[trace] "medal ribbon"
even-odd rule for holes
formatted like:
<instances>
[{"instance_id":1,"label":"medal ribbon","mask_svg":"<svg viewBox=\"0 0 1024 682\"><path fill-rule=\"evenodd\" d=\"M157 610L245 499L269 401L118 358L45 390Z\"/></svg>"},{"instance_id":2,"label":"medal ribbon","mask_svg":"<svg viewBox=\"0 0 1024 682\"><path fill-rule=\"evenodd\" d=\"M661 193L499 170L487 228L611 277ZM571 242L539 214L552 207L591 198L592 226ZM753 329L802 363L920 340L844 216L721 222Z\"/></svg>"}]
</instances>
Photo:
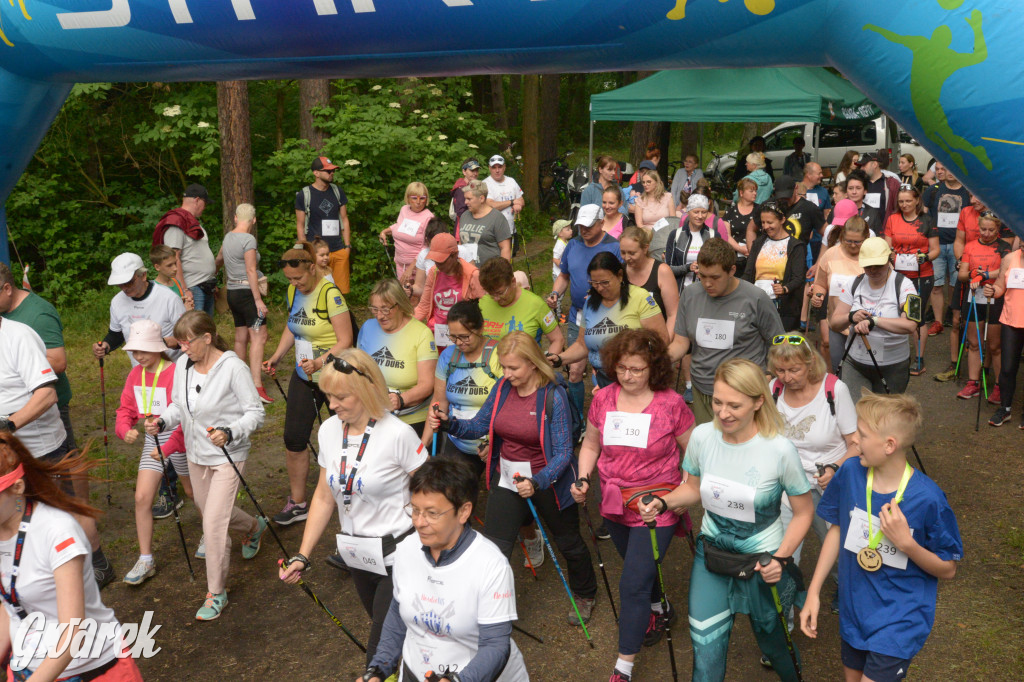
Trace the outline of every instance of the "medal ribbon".
<instances>
[{"instance_id":1,"label":"medal ribbon","mask_svg":"<svg viewBox=\"0 0 1024 682\"><path fill-rule=\"evenodd\" d=\"M872 488L874 468L870 468L867 476L866 493L866 502L868 522L868 530L869 542L868 547L873 550L877 549L883 534L880 528L876 533L872 528L872 516L871 512L872 502ZM902 501L905 490L909 480L913 472L913 469L908 462L905 466L905 470L892 503L898 504Z\"/></svg>"},{"instance_id":2,"label":"medal ribbon","mask_svg":"<svg viewBox=\"0 0 1024 682\"><path fill-rule=\"evenodd\" d=\"M142 405L145 416L150 416L152 413L152 404L159 377L164 365L164 361L162 358L159 363L154 377L152 386L150 388L147 402L146 387L146 371L143 367L141 376L142 388Z\"/></svg>"}]
</instances>

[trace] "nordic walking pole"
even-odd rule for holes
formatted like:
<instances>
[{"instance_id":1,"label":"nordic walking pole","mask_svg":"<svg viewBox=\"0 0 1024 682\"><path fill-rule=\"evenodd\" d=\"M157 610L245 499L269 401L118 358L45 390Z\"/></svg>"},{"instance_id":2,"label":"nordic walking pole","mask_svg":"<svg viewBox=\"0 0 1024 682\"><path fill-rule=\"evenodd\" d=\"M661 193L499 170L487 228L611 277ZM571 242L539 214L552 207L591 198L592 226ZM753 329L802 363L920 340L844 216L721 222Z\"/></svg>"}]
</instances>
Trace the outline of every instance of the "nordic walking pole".
<instances>
[{"instance_id":1,"label":"nordic walking pole","mask_svg":"<svg viewBox=\"0 0 1024 682\"><path fill-rule=\"evenodd\" d=\"M106 495L108 506L112 506L110 462L108 439L107 414L107 407L105 385L104 358L100 356L99 361L99 369L101 389L102 414L103 422L103 442L106 471L107 495Z\"/></svg>"},{"instance_id":2,"label":"nordic walking pole","mask_svg":"<svg viewBox=\"0 0 1024 682\"><path fill-rule=\"evenodd\" d=\"M387 243L379 240L384 250L393 273L395 275L395 279L401 281L397 273L394 260L388 250Z\"/></svg>"},{"instance_id":3,"label":"nordic walking pole","mask_svg":"<svg viewBox=\"0 0 1024 682\"><path fill-rule=\"evenodd\" d=\"M531 290L533 289L532 272L530 262L528 243L526 236L525 230L521 229L518 232L523 236L523 259L525 260L526 264L527 275Z\"/></svg>"},{"instance_id":4,"label":"nordic walking pole","mask_svg":"<svg viewBox=\"0 0 1024 682\"><path fill-rule=\"evenodd\" d=\"M547 535L541 523L535 507L531 499L525 498L528 506L537 524L538 529L545 544L564 587L567 592L591 650L595 648L587 627L580 613L574 597L554 552ZM517 474L514 477L514 481L518 483L527 479Z\"/></svg>"},{"instance_id":5,"label":"nordic walking pole","mask_svg":"<svg viewBox=\"0 0 1024 682\"><path fill-rule=\"evenodd\" d=\"M975 431L979 432L981 405L983 399L987 397L986 383L984 361L984 348L981 337L981 331L976 304L976 291L972 289L971 298L971 312L973 312L976 329L976 333L979 349L980 382L982 386L982 391L978 397Z\"/></svg>"},{"instance_id":6,"label":"nordic walking pole","mask_svg":"<svg viewBox=\"0 0 1024 682\"><path fill-rule=\"evenodd\" d=\"M274 371L271 375L277 387L283 398L286 406L288 402L287 395ZM318 457L318 453L312 444L311 439L307 438L307 445L311 451L314 457ZM314 407L315 405L315 396L314 398Z\"/></svg>"},{"instance_id":7,"label":"nordic walking pole","mask_svg":"<svg viewBox=\"0 0 1024 682\"><path fill-rule=\"evenodd\" d=\"M191 559L184 533L177 504L172 504L172 509L190 575L190 582L195 582L195 574L191 563ZM173 488L170 484L167 472L167 463L162 451L158 436L153 436L161 467L163 483L169 489ZM143 418L148 418L154 415L143 415Z\"/></svg>"},{"instance_id":8,"label":"nordic walking pole","mask_svg":"<svg viewBox=\"0 0 1024 682\"><path fill-rule=\"evenodd\" d=\"M802 682L802 674L801 669L786 618L783 613L782 605L776 584L769 584L776 610L780 626L785 636L787 647L796 675L798 682ZM766 566L771 562L773 558L769 553L765 553L759 558L759 563L762 567Z\"/></svg>"},{"instance_id":9,"label":"nordic walking pole","mask_svg":"<svg viewBox=\"0 0 1024 682\"><path fill-rule=\"evenodd\" d=\"M262 518L271 534L281 550L285 558L280 563L287 562L290 556L255 496L248 485L230 454L225 446L221 446L220 448L235 472L243 488L253 503L258 514ZM331 611L313 592L305 582L300 578L298 584L309 597L318 605L361 651L366 652L366 648ZM223 431L225 427L207 427L208 434L215 430Z\"/></svg>"},{"instance_id":10,"label":"nordic walking pole","mask_svg":"<svg viewBox=\"0 0 1024 682\"><path fill-rule=\"evenodd\" d=\"M959 380L959 370L964 348L966 341L967 330L967 326L968 325L964 324L964 328L961 337L961 341L956 363L954 376Z\"/></svg>"},{"instance_id":11,"label":"nordic walking pole","mask_svg":"<svg viewBox=\"0 0 1024 682\"><path fill-rule=\"evenodd\" d=\"M431 457L436 457L437 453L437 430L434 430L432 436L432 444ZM432 409L437 412L440 412L439 402L434 402L431 406Z\"/></svg>"},{"instance_id":12,"label":"nordic walking pole","mask_svg":"<svg viewBox=\"0 0 1024 682\"><path fill-rule=\"evenodd\" d=\"M586 520L597 556L600 570L616 623L619 622L615 601L613 597L604 562L599 547L599 542L590 517L586 500L582 503L583 509L583 515ZM575 484L578 489L582 488L584 480L577 480Z\"/></svg>"},{"instance_id":13,"label":"nordic walking pole","mask_svg":"<svg viewBox=\"0 0 1024 682\"><path fill-rule=\"evenodd\" d=\"M661 598L661 605L665 620L666 642L669 650L671 670L674 681L678 682L678 676L672 640L669 613L669 609L662 568L662 559L659 552L656 531L657 520L653 519L646 523L649 529L654 559L657 568ZM648 506L655 499L654 495L648 494L641 501Z\"/></svg>"},{"instance_id":14,"label":"nordic walking pole","mask_svg":"<svg viewBox=\"0 0 1024 682\"><path fill-rule=\"evenodd\" d=\"M844 352L835 370L836 376L841 379L843 365L856 339L856 334L851 328L849 331L849 339Z\"/></svg>"},{"instance_id":15,"label":"nordic walking pole","mask_svg":"<svg viewBox=\"0 0 1024 682\"><path fill-rule=\"evenodd\" d=\"M879 366L870 346L869 340L867 335L861 335L861 339L865 346L871 359L875 369L879 376L884 390L887 395L891 393L886 379ZM915 444L910 446L916 459L919 467L923 474L927 474Z\"/></svg>"}]
</instances>

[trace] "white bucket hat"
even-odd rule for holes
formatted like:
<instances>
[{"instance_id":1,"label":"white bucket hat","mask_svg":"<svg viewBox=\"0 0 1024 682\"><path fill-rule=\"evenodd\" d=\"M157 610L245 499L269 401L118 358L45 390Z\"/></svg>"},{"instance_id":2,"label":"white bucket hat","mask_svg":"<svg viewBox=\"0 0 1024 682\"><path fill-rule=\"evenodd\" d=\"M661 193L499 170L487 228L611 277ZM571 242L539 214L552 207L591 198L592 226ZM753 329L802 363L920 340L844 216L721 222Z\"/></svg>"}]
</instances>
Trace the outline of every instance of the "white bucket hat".
<instances>
[{"instance_id":1,"label":"white bucket hat","mask_svg":"<svg viewBox=\"0 0 1024 682\"><path fill-rule=\"evenodd\" d=\"M163 339L162 329L159 324L147 319L136 321L131 325L128 338L124 347L125 351L138 351L158 353L170 351Z\"/></svg>"}]
</instances>

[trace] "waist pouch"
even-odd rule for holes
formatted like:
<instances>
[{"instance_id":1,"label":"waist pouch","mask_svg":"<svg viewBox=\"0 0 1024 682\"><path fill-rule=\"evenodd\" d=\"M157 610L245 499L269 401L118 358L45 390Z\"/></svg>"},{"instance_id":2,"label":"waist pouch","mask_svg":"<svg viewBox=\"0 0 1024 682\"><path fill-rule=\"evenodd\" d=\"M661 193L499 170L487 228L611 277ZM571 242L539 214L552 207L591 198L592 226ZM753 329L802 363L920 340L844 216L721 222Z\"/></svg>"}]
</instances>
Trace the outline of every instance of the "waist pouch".
<instances>
[{"instance_id":1,"label":"waist pouch","mask_svg":"<svg viewBox=\"0 0 1024 682\"><path fill-rule=\"evenodd\" d=\"M649 484L644 486L620 489L623 501L623 506L638 514L639 514L638 505L646 495L650 494L659 497L670 492L676 488L677 484Z\"/></svg>"},{"instance_id":2,"label":"waist pouch","mask_svg":"<svg viewBox=\"0 0 1024 682\"><path fill-rule=\"evenodd\" d=\"M203 292L209 295L213 295L217 285L217 279L212 279L201 283L197 285Z\"/></svg>"},{"instance_id":3,"label":"waist pouch","mask_svg":"<svg viewBox=\"0 0 1024 682\"><path fill-rule=\"evenodd\" d=\"M742 554L730 552L719 548L705 537L701 536L703 542L705 565L706 569L710 572L738 579L749 580L757 574L754 569L763 553L751 554Z\"/></svg>"}]
</instances>

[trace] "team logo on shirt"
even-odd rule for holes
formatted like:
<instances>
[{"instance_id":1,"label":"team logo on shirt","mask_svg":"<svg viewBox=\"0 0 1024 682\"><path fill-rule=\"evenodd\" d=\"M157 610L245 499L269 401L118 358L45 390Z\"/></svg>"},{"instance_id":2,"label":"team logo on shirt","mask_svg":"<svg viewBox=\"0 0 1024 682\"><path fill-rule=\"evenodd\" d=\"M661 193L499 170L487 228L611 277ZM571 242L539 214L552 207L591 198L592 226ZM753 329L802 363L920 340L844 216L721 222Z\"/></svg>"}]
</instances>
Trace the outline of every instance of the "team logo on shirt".
<instances>
[{"instance_id":1,"label":"team logo on shirt","mask_svg":"<svg viewBox=\"0 0 1024 682\"><path fill-rule=\"evenodd\" d=\"M414 598L412 606L417 615L413 616L413 622L439 637L446 637L452 635L452 629L448 619L454 615L454 604L446 604L444 599L434 595L420 594Z\"/></svg>"},{"instance_id":2,"label":"team logo on shirt","mask_svg":"<svg viewBox=\"0 0 1024 682\"><path fill-rule=\"evenodd\" d=\"M334 204L326 198L321 201L318 207L323 214L327 216L331 215Z\"/></svg>"},{"instance_id":3,"label":"team logo on shirt","mask_svg":"<svg viewBox=\"0 0 1024 682\"><path fill-rule=\"evenodd\" d=\"M720 496L724 488L721 485L712 483L709 487L710 487L713 498L717 500L720 499Z\"/></svg>"},{"instance_id":4,"label":"team logo on shirt","mask_svg":"<svg viewBox=\"0 0 1024 682\"><path fill-rule=\"evenodd\" d=\"M371 355L374 360L382 369L386 368L395 369L405 369L405 361L396 359L386 345ZM433 350L433 342L431 344Z\"/></svg>"},{"instance_id":5,"label":"team logo on shirt","mask_svg":"<svg viewBox=\"0 0 1024 682\"><path fill-rule=\"evenodd\" d=\"M289 316L289 324L294 324L300 326L315 326L317 321L305 314L305 309L300 308Z\"/></svg>"},{"instance_id":6,"label":"team logo on shirt","mask_svg":"<svg viewBox=\"0 0 1024 682\"><path fill-rule=\"evenodd\" d=\"M465 378L447 387L450 393L461 395L487 395L489 391L488 387L481 386L476 383L471 374Z\"/></svg>"},{"instance_id":7,"label":"team logo on shirt","mask_svg":"<svg viewBox=\"0 0 1024 682\"><path fill-rule=\"evenodd\" d=\"M334 299L335 304L339 306L342 305L342 301L341 296L335 296Z\"/></svg>"},{"instance_id":8,"label":"team logo on shirt","mask_svg":"<svg viewBox=\"0 0 1024 682\"><path fill-rule=\"evenodd\" d=\"M649 294L646 299L648 304L652 307L656 307L656 303L654 298L653 295Z\"/></svg>"},{"instance_id":9,"label":"team logo on shirt","mask_svg":"<svg viewBox=\"0 0 1024 682\"><path fill-rule=\"evenodd\" d=\"M627 327L613 323L609 318L605 317L597 324L593 327L586 330L586 335L614 335L628 328Z\"/></svg>"}]
</instances>

